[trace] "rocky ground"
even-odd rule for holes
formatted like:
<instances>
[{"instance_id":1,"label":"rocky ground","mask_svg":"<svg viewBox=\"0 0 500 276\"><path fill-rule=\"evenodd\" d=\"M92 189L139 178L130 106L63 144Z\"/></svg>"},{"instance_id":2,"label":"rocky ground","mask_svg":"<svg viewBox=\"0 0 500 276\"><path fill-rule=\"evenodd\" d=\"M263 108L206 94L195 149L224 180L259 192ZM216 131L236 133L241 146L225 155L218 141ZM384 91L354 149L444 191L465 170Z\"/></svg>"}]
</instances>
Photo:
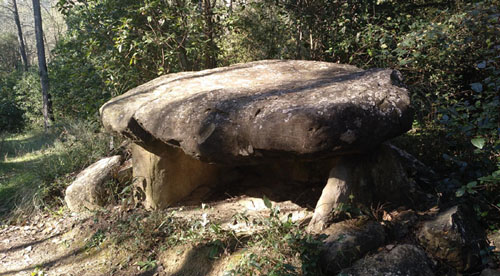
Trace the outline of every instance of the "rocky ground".
<instances>
[{"instance_id":1,"label":"rocky ground","mask_svg":"<svg viewBox=\"0 0 500 276\"><path fill-rule=\"evenodd\" d=\"M312 209L301 206L290 201L276 202L261 198L241 195L221 199L221 194L218 199L202 205L177 207L160 212L149 212L130 206L115 206L84 216L64 212L58 215L38 215L18 226L3 226L0 230L0 275L225 275L259 275L244 265L243 261L250 256L249 252L258 252L264 248L263 243L251 242L252 237L268 235L273 214L283 222L289 221L298 228L287 228L291 233L297 229L304 229L312 215ZM372 215L338 220L316 237L321 240L319 262L325 275L402 275L500 275L496 264L495 251L486 252L481 242L486 240L483 232L475 228L477 224L466 217L466 207L460 206L442 210L433 208L424 212L409 210L395 210L388 212L382 209L374 210ZM285 262L298 269L294 275L304 273L304 260L298 253L293 256L287 256ZM490 241L492 246L498 237L492 235ZM278 230L284 225L279 223L274 225ZM278 245L281 241L270 241Z\"/></svg>"},{"instance_id":2,"label":"rocky ground","mask_svg":"<svg viewBox=\"0 0 500 276\"><path fill-rule=\"evenodd\" d=\"M205 254L201 254L199 260L189 260L189 266L185 265L186 258L193 254L193 244L181 243L169 249L164 248L148 268L147 259L142 258L155 248L134 247L133 242L140 242L152 236L139 237L142 231L157 231L164 225L157 225L159 217L198 223L204 228L217 223L222 229L236 233L240 236L247 236L263 228L245 222L235 222L234 214L242 214L245 209L245 217L250 220L268 216L269 210L262 199L247 197L237 197L212 203L214 205L199 207L183 207L170 209L152 218L150 213L140 209L123 211L120 206L84 217L66 213L60 216L38 215L23 225L13 226L2 226L0 233L0 275L79 275L209 275L220 275L227 267L229 258L222 258L217 262L215 258L204 264ZM290 201L277 204L284 214L290 214L293 221L302 221L310 217L311 213ZM139 218L144 227L135 228L130 221ZM119 233L121 227L127 228L128 233ZM195 267L198 274L192 274ZM198 228L197 232L205 232ZM116 241L123 238L126 240Z\"/></svg>"},{"instance_id":3,"label":"rocky ground","mask_svg":"<svg viewBox=\"0 0 500 276\"><path fill-rule=\"evenodd\" d=\"M0 275L271 275L479 275L483 276L500 275L498 262L500 242L499 232L486 232L485 227L476 221L476 216L466 203L433 204L421 209L381 205L366 207L348 204L337 210L325 229L315 233L307 233L306 229L313 215L314 208L324 186L322 182L306 186L293 182L277 182L272 185L266 179L247 177L240 182L217 188L200 187L176 206L160 211L147 211L133 204L132 195L120 197L103 207L91 212L73 213L65 207L56 212L40 212L19 220L16 225L0 224ZM414 176L419 183L424 181Z\"/></svg>"}]
</instances>

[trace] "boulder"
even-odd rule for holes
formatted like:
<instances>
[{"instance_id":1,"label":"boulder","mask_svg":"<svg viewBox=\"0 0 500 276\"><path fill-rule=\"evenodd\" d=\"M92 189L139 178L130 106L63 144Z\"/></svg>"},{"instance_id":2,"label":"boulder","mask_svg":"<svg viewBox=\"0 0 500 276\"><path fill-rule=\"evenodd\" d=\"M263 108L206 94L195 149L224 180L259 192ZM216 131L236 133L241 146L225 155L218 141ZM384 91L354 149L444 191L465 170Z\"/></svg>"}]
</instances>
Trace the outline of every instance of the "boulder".
<instances>
[{"instance_id":1,"label":"boulder","mask_svg":"<svg viewBox=\"0 0 500 276\"><path fill-rule=\"evenodd\" d=\"M181 148L187 154L203 161L225 164L248 163L267 156L288 155L311 159L362 151L373 147L388 139L404 133L411 128L412 118L407 90L401 86L401 76L398 71L382 69L363 70L349 65L310 61L267 60L196 72L187 72L162 76L112 99L100 108L102 121L106 129L123 134L154 153L161 154L156 148L158 144L165 144Z\"/></svg>"},{"instance_id":2,"label":"boulder","mask_svg":"<svg viewBox=\"0 0 500 276\"><path fill-rule=\"evenodd\" d=\"M493 251L498 253L499 251L500 253L500 231L496 230L496 231L488 233L487 237L490 242L490 246L494 247L493 248Z\"/></svg>"},{"instance_id":3,"label":"boulder","mask_svg":"<svg viewBox=\"0 0 500 276\"><path fill-rule=\"evenodd\" d=\"M379 223L371 221L354 219L333 224L321 233L328 237L323 241L324 245L320 253L320 264L324 272L328 275L336 275L341 269L349 267L356 261L361 258L367 253L384 245L385 237L384 229Z\"/></svg>"},{"instance_id":4,"label":"boulder","mask_svg":"<svg viewBox=\"0 0 500 276\"><path fill-rule=\"evenodd\" d=\"M349 276L386 276L390 275L413 276L430 276L434 275L432 268L432 263L426 255L424 251L413 245L407 244L398 245L390 250L385 250L372 256L366 257L358 261L350 268L342 270L338 275Z\"/></svg>"},{"instance_id":5,"label":"boulder","mask_svg":"<svg viewBox=\"0 0 500 276\"><path fill-rule=\"evenodd\" d=\"M339 156L361 153L375 149L386 140L401 134L411 128L412 116L407 90L402 86L402 78L398 71L383 69L362 70L354 66L312 61L267 60L196 72L186 72L162 76L112 99L100 108L102 122L106 129L130 138L135 144L133 155L134 176L138 198L145 199L147 207L156 208L165 207L181 199L201 185L212 185L233 166L263 165L270 168L291 167L313 161L324 160L325 164L336 163ZM291 174L294 179L304 179L314 174L297 167ZM380 172L370 175L391 182L393 186L402 181L386 179L388 173ZM186 169L177 163L188 164ZM278 166L273 163L287 161ZM358 166L348 161L348 165ZM283 170L282 174L290 175Z\"/></svg>"},{"instance_id":6,"label":"boulder","mask_svg":"<svg viewBox=\"0 0 500 276\"><path fill-rule=\"evenodd\" d=\"M450 208L440 213L434 218L424 223L417 234L417 238L430 254L452 266L459 271L465 271L473 268L480 263L480 252L486 245L486 238L484 232L475 220L474 214L465 206L459 205Z\"/></svg>"},{"instance_id":7,"label":"boulder","mask_svg":"<svg viewBox=\"0 0 500 276\"><path fill-rule=\"evenodd\" d=\"M418 220L418 218L413 210L404 210L399 212L398 211L394 211L387 215L385 223L387 227L390 238L395 240L399 240L410 234L412 229L415 225Z\"/></svg>"},{"instance_id":8,"label":"boulder","mask_svg":"<svg viewBox=\"0 0 500 276\"><path fill-rule=\"evenodd\" d=\"M481 273L480 276L500 276L500 271L498 270L491 269L487 268L488 269L484 269Z\"/></svg>"},{"instance_id":9,"label":"boulder","mask_svg":"<svg viewBox=\"0 0 500 276\"><path fill-rule=\"evenodd\" d=\"M103 206L105 199L105 190L104 183L111 178L114 172L121 165L121 156L117 155L99 160L78 174L76 178L71 185L67 187L65 195L65 201L71 211L76 212L81 212L89 210L96 210Z\"/></svg>"}]
</instances>

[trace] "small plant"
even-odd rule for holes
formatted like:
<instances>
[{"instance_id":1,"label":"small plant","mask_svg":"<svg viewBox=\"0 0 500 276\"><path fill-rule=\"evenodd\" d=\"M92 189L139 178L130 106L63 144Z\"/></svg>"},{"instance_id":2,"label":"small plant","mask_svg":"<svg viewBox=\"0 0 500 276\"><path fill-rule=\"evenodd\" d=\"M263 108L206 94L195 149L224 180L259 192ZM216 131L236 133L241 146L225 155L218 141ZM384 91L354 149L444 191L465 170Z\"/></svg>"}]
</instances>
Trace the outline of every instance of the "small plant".
<instances>
[{"instance_id":1,"label":"small plant","mask_svg":"<svg viewBox=\"0 0 500 276\"><path fill-rule=\"evenodd\" d=\"M154 269L157 267L157 260L150 258L146 261L139 261L135 264L137 265L139 270L146 271Z\"/></svg>"},{"instance_id":2,"label":"small plant","mask_svg":"<svg viewBox=\"0 0 500 276\"><path fill-rule=\"evenodd\" d=\"M100 229L99 229L88 239L84 247L86 251L87 250L97 247L98 247L105 241L106 237L104 230Z\"/></svg>"},{"instance_id":3,"label":"small plant","mask_svg":"<svg viewBox=\"0 0 500 276\"><path fill-rule=\"evenodd\" d=\"M34 271L30 273L30 276L44 276L48 275L39 267L36 267Z\"/></svg>"},{"instance_id":4,"label":"small plant","mask_svg":"<svg viewBox=\"0 0 500 276\"><path fill-rule=\"evenodd\" d=\"M266 206L270 211L269 216L252 222L255 225L263 226L263 229L253 234L245 246L248 250L243 255L236 267L226 273L225 275L252 275L256 274L263 275L322 275L318 266L319 254L321 244L321 240L309 234L305 233L297 223L292 222L291 215L280 217L280 209L276 206L272 206L271 201L265 197L263 199ZM249 219L244 219L244 222L248 223Z\"/></svg>"}]
</instances>

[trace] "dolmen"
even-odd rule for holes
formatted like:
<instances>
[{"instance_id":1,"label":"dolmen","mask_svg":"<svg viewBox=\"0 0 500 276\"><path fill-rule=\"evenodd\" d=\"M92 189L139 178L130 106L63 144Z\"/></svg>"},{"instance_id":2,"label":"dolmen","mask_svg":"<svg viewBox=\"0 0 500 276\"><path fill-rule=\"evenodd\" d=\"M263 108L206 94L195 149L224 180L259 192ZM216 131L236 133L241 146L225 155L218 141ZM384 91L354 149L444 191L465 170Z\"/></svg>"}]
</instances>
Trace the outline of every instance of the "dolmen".
<instances>
[{"instance_id":1,"label":"dolmen","mask_svg":"<svg viewBox=\"0 0 500 276\"><path fill-rule=\"evenodd\" d=\"M369 205L375 202L406 203L412 200L412 187L395 151L384 142L409 130L412 123L412 114L408 92L398 71L387 69L364 70L349 65L312 61L284 60L265 60L195 72L184 72L164 75L135 88L105 103L100 110L103 125L109 131L125 136L133 142L132 150L134 183L138 199L148 208L153 209L168 207L186 197L198 187L205 185L216 185L226 179L233 167L262 166L275 171L276 175L287 175L292 178L297 175L307 186L307 178L319 168L327 168L323 179L326 183L309 226L310 232L323 229L334 210L341 205L354 201Z\"/></svg>"}]
</instances>

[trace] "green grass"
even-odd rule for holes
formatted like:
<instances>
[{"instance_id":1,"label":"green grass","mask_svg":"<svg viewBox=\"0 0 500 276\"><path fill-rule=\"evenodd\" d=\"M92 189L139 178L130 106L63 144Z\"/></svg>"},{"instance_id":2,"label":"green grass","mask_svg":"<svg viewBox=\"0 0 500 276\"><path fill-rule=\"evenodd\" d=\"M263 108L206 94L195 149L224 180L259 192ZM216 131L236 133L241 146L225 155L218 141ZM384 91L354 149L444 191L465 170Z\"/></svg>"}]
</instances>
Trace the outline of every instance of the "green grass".
<instances>
[{"instance_id":1,"label":"green grass","mask_svg":"<svg viewBox=\"0 0 500 276\"><path fill-rule=\"evenodd\" d=\"M60 205L62 200L63 191L72 179L75 173L107 153L107 135L99 133L99 125L87 122L70 122L57 125L47 132L37 129L15 134L1 134L0 139L0 219L5 220L17 220L23 216L27 216L34 211L49 207Z\"/></svg>"},{"instance_id":2,"label":"green grass","mask_svg":"<svg viewBox=\"0 0 500 276\"><path fill-rule=\"evenodd\" d=\"M48 151L56 138L55 133L44 133L38 130L33 130L28 133L12 134L7 134L0 138L0 215L11 211L22 198L33 193L38 185L36 169L40 167L43 159L47 157Z\"/></svg>"}]
</instances>

